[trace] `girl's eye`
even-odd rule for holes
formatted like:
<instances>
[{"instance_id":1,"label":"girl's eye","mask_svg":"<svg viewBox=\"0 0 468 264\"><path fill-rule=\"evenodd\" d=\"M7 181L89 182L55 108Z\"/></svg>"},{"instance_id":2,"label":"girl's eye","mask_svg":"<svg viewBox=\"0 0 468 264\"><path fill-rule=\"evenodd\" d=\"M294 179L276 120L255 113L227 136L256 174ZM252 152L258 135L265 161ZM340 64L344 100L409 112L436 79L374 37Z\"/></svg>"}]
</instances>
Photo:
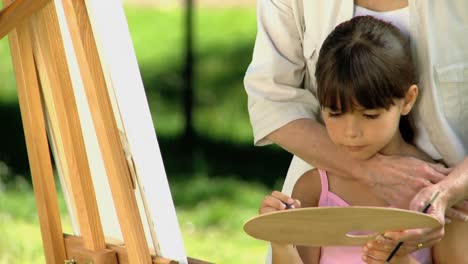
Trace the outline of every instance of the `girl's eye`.
<instances>
[{"instance_id":1,"label":"girl's eye","mask_svg":"<svg viewBox=\"0 0 468 264\"><path fill-rule=\"evenodd\" d=\"M328 116L331 117L337 117L343 114L340 112L328 112Z\"/></svg>"},{"instance_id":2,"label":"girl's eye","mask_svg":"<svg viewBox=\"0 0 468 264\"><path fill-rule=\"evenodd\" d=\"M365 117L369 119L376 119L381 115L379 114L363 114L364 116Z\"/></svg>"}]
</instances>

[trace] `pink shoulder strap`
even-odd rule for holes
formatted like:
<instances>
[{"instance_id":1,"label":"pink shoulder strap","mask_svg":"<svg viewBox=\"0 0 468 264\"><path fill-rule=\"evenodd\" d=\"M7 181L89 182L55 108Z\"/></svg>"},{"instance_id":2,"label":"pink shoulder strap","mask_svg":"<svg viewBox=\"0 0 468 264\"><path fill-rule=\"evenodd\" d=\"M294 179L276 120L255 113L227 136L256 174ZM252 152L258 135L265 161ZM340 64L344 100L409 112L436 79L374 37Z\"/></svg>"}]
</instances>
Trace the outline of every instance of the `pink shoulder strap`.
<instances>
[{"instance_id":1,"label":"pink shoulder strap","mask_svg":"<svg viewBox=\"0 0 468 264\"><path fill-rule=\"evenodd\" d=\"M321 191L319 203L319 206L322 206L327 205L327 200L329 189L328 181L328 177L326 171L319 169L318 169L320 177L321 183Z\"/></svg>"}]
</instances>

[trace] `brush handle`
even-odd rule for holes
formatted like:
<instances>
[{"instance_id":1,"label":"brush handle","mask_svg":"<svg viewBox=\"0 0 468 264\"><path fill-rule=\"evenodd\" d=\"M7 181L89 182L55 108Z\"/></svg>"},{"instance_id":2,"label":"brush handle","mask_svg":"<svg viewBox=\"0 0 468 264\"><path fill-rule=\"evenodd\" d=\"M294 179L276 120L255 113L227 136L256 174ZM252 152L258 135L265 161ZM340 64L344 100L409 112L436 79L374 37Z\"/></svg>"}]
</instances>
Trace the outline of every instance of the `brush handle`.
<instances>
[{"instance_id":1,"label":"brush handle","mask_svg":"<svg viewBox=\"0 0 468 264\"><path fill-rule=\"evenodd\" d=\"M402 246L403 242L399 242L397 245L390 254L387 258L385 262L385 264L388 264L389 262L393 257L401 246Z\"/></svg>"}]
</instances>

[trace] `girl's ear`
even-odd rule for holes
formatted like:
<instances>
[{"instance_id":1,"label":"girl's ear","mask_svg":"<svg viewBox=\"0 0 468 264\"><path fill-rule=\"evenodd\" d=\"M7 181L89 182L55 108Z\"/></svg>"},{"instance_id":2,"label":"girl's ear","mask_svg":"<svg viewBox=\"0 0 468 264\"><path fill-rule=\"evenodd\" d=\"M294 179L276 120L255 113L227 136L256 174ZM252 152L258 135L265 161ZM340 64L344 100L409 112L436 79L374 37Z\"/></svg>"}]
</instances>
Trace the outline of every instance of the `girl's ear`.
<instances>
[{"instance_id":1,"label":"girl's ear","mask_svg":"<svg viewBox=\"0 0 468 264\"><path fill-rule=\"evenodd\" d=\"M407 115L410 112L416 101L418 94L418 89L417 85L411 85L406 93L401 111L402 116L403 115Z\"/></svg>"}]
</instances>

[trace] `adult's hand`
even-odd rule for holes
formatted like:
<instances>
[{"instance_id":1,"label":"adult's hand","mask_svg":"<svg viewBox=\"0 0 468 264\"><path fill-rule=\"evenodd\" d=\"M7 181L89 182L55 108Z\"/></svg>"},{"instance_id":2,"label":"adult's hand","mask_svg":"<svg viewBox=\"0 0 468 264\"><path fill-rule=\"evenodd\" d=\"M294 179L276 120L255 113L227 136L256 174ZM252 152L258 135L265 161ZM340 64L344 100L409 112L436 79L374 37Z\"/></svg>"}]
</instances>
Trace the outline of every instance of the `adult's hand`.
<instances>
[{"instance_id":1,"label":"adult's hand","mask_svg":"<svg viewBox=\"0 0 468 264\"><path fill-rule=\"evenodd\" d=\"M468 202L463 200L459 201L450 199L451 193L456 190L441 188L440 182L439 184L432 185L424 188L414 197L410 204L410 210L421 211L424 206L431 198L434 193L439 192L441 193L437 199L433 204L430 209L428 213L438 219L442 223L444 223L451 219L456 219L462 221L468 221Z\"/></svg>"},{"instance_id":2,"label":"adult's hand","mask_svg":"<svg viewBox=\"0 0 468 264\"><path fill-rule=\"evenodd\" d=\"M361 177L357 176L356 178L361 178L363 182L369 186L373 193L391 205L400 208L409 208L410 202L420 190L444 179L451 169L439 164L428 163L412 157L388 156L377 154L372 158L362 163L357 173L361 173Z\"/></svg>"},{"instance_id":3,"label":"adult's hand","mask_svg":"<svg viewBox=\"0 0 468 264\"><path fill-rule=\"evenodd\" d=\"M363 250L362 259L365 263L370 264L383 264L387 263L386 260L393 250L398 244L398 242L389 239L385 239L381 238L381 240L377 240L369 241L363 246ZM416 246L411 246L403 244L392 258L390 263L401 264L408 264L419 263L409 254L420 249Z\"/></svg>"},{"instance_id":4,"label":"adult's hand","mask_svg":"<svg viewBox=\"0 0 468 264\"><path fill-rule=\"evenodd\" d=\"M427 186L417 193L410 203L410 210L421 211L431 198L434 193L439 192L440 194L429 211L429 213L441 221L446 217L463 221L468 221L468 202L466 201L468 198L468 158L464 158L466 159L453 169L451 171L448 176L441 181L433 185Z\"/></svg>"},{"instance_id":5,"label":"adult's hand","mask_svg":"<svg viewBox=\"0 0 468 264\"><path fill-rule=\"evenodd\" d=\"M399 250L403 254L408 254L413 252L422 248L430 248L440 241L441 241L445 233L444 225L451 222L450 220L446 221L444 215L446 209L447 201L445 197L439 193L439 195L435 201L431 205L427 213L437 218L441 225L433 229L427 228L403 230L404 231L388 231L377 238L377 242L372 240L371 245L375 247L379 245L379 242L385 245L386 248L390 247L394 247L397 242L404 242L402 246ZM434 191L425 202L426 205L431 199L435 193ZM422 208L418 207L417 211L422 211ZM435 184L426 189L432 189Z\"/></svg>"},{"instance_id":6,"label":"adult's hand","mask_svg":"<svg viewBox=\"0 0 468 264\"><path fill-rule=\"evenodd\" d=\"M405 241L404 245L408 245L409 250L414 249L414 245L420 245L424 247L430 247L442 239L444 232L444 228L445 224L450 224L450 218L468 222L468 203L466 200L468 197L468 158L457 166L441 181L435 184L430 185L422 189L412 200L410 204L410 210L421 211L438 191L438 197L432 203L427 213L435 217L441 223L441 227L433 229L420 229L406 230L398 232L387 232L384 236L389 239L385 241Z\"/></svg>"}]
</instances>

